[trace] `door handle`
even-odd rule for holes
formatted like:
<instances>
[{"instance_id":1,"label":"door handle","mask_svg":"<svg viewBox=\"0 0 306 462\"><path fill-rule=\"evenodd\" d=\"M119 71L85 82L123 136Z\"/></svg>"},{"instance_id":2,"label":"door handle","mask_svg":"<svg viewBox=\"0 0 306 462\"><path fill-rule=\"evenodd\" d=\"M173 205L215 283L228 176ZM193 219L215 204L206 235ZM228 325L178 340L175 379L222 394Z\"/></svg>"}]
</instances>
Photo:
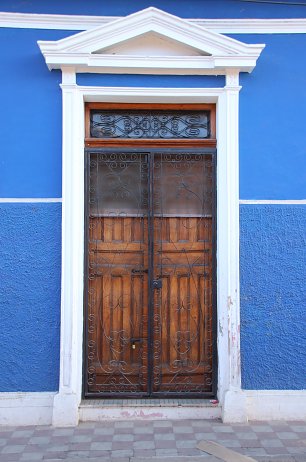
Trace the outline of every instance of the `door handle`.
<instances>
[{"instance_id":1,"label":"door handle","mask_svg":"<svg viewBox=\"0 0 306 462\"><path fill-rule=\"evenodd\" d=\"M132 345L131 346L134 351L136 348L136 343L142 343L143 341L143 339L141 338L131 338L130 341Z\"/></svg>"}]
</instances>

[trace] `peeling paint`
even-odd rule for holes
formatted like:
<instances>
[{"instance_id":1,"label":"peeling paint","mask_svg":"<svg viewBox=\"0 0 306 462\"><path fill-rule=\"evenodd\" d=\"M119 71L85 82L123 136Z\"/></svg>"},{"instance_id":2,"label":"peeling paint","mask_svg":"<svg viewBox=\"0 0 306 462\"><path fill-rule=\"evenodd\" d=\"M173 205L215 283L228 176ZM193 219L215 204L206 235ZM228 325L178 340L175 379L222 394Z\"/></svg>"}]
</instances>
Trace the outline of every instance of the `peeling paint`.
<instances>
[{"instance_id":1,"label":"peeling paint","mask_svg":"<svg viewBox=\"0 0 306 462\"><path fill-rule=\"evenodd\" d=\"M227 302L228 309L230 309L233 304L232 298L233 297L229 296L228 295Z\"/></svg>"},{"instance_id":2,"label":"peeling paint","mask_svg":"<svg viewBox=\"0 0 306 462\"><path fill-rule=\"evenodd\" d=\"M229 314L228 317L228 353L230 357L231 353L231 341L230 337L231 329L231 323L230 325L231 320Z\"/></svg>"}]
</instances>

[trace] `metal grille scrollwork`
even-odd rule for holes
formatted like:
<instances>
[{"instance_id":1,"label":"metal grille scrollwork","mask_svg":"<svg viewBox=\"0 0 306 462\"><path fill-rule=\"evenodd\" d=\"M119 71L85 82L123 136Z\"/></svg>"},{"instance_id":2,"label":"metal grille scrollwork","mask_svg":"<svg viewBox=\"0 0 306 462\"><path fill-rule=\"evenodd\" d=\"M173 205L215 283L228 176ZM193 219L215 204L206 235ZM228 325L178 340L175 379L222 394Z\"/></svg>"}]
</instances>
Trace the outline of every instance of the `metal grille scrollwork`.
<instances>
[{"instance_id":1,"label":"metal grille scrollwork","mask_svg":"<svg viewBox=\"0 0 306 462\"><path fill-rule=\"evenodd\" d=\"M157 395L195 396L212 391L213 387L213 268L214 253L213 246L214 208L214 169L211 155L191 153L163 153L155 155L154 168L154 273L162 282L162 289L154 291L153 321L154 339L154 361L152 394Z\"/></svg>"},{"instance_id":2,"label":"metal grille scrollwork","mask_svg":"<svg viewBox=\"0 0 306 462\"><path fill-rule=\"evenodd\" d=\"M87 386L89 391L105 395L113 395L145 393L147 382L147 342L138 342L135 349L136 341L147 337L147 308L145 299L147 291L147 281L141 271L135 274L135 268L142 270L147 262L147 245L145 233L145 224L148 205L148 174L146 156L135 153L90 153L89 164L89 197L88 224L89 228L88 269Z\"/></svg>"},{"instance_id":3,"label":"metal grille scrollwork","mask_svg":"<svg viewBox=\"0 0 306 462\"><path fill-rule=\"evenodd\" d=\"M164 152L106 152L100 149L88 149L86 153L88 162L87 188L88 192L87 225L88 250L87 255L87 303L85 360L85 395L89 397L176 396L182 397L213 396L216 371L213 367L216 355L214 330L215 320L214 293L215 287L215 159L213 150L198 152L182 152L175 150Z\"/></svg>"},{"instance_id":4,"label":"metal grille scrollwork","mask_svg":"<svg viewBox=\"0 0 306 462\"><path fill-rule=\"evenodd\" d=\"M205 139L210 138L210 111L183 111L179 112L171 111L155 111L132 111L114 111L100 111L92 110L90 117L90 133L92 138L119 138L176 139L190 138L195 139Z\"/></svg>"}]
</instances>

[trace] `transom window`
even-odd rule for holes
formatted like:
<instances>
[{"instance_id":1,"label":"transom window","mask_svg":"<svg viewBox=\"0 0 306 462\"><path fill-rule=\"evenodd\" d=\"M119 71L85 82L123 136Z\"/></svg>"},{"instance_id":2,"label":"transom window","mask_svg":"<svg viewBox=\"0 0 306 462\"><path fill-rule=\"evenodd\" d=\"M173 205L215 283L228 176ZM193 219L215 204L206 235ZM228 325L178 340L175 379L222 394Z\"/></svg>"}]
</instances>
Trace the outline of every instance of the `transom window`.
<instances>
[{"instance_id":1,"label":"transom window","mask_svg":"<svg viewBox=\"0 0 306 462\"><path fill-rule=\"evenodd\" d=\"M119 110L115 111L99 110L90 110L90 136L93 138L123 138L170 139L190 138L195 139L206 139L211 137L210 122L210 111L149 111L143 110L129 111Z\"/></svg>"}]
</instances>

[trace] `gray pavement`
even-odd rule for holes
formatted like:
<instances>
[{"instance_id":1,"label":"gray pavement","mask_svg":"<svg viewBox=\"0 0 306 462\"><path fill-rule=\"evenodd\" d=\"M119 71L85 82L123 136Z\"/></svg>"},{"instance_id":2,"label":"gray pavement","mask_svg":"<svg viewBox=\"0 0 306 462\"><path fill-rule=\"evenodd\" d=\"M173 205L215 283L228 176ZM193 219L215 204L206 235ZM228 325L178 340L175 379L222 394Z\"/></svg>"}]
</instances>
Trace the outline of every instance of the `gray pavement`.
<instances>
[{"instance_id":1,"label":"gray pavement","mask_svg":"<svg viewBox=\"0 0 306 462\"><path fill-rule=\"evenodd\" d=\"M56 428L49 426L11 427L0 427L0 462L13 461L52 461L79 462L83 461L96 462L100 461L125 462L200 462L215 462L220 460L198 449L197 444L202 440L215 441L219 444L260 461L289 462L306 462L306 422L250 422L246 424L224 424L217 420L210 421L204 420L174 420L172 421L123 421L101 422L84 422L73 428Z\"/></svg>"}]
</instances>

